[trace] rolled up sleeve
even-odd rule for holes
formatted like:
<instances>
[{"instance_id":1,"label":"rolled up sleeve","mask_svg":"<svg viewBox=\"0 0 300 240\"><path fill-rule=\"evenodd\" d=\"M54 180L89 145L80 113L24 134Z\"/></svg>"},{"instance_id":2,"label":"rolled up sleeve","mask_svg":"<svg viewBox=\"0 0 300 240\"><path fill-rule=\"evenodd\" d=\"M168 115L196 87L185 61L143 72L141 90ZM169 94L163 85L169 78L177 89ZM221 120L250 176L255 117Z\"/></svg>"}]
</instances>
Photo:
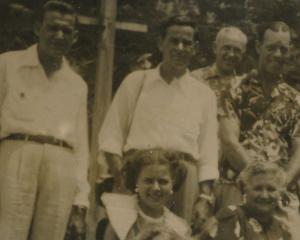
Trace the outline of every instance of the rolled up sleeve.
<instances>
[{"instance_id":1,"label":"rolled up sleeve","mask_svg":"<svg viewBox=\"0 0 300 240\"><path fill-rule=\"evenodd\" d=\"M76 127L77 135L77 139L76 145L74 150L75 152L75 159L77 163L77 192L74 201L73 205L83 205L87 207L89 206L88 196L90 191L90 187L88 181L89 154L88 137L87 109L87 86L84 91L78 113L77 122L77 129Z\"/></svg>"},{"instance_id":2,"label":"rolled up sleeve","mask_svg":"<svg viewBox=\"0 0 300 240\"><path fill-rule=\"evenodd\" d=\"M212 91L209 96L208 101L205 105L204 115L204 118L200 128L200 135L198 140L199 142L199 152L198 173L198 178L200 183L207 180L213 180L219 178L218 165L218 131L217 112L217 108L216 97Z\"/></svg>"},{"instance_id":3,"label":"rolled up sleeve","mask_svg":"<svg viewBox=\"0 0 300 240\"><path fill-rule=\"evenodd\" d=\"M114 98L103 123L98 137L99 149L101 151L107 152L121 156L122 156L123 148L126 142L129 129L131 115L133 114L136 97L138 91L142 81L144 72L138 71L130 74L126 77L120 86Z\"/></svg>"}]
</instances>

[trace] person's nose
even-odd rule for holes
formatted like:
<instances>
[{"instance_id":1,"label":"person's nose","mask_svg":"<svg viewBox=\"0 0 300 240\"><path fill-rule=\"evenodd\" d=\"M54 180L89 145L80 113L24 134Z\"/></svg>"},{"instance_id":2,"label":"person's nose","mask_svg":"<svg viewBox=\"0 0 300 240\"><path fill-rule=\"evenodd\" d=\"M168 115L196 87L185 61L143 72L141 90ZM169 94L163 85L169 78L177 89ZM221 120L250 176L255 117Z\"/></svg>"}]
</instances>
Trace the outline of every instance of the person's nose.
<instances>
[{"instance_id":1,"label":"person's nose","mask_svg":"<svg viewBox=\"0 0 300 240\"><path fill-rule=\"evenodd\" d=\"M278 48L277 48L274 53L274 57L280 58L281 56L282 58L282 53L280 49Z\"/></svg>"},{"instance_id":2,"label":"person's nose","mask_svg":"<svg viewBox=\"0 0 300 240\"><path fill-rule=\"evenodd\" d=\"M183 50L184 48L184 46L182 42L180 40L176 46L177 49L179 50Z\"/></svg>"},{"instance_id":3,"label":"person's nose","mask_svg":"<svg viewBox=\"0 0 300 240\"><path fill-rule=\"evenodd\" d=\"M153 184L153 190L160 190L160 187L158 182L156 180Z\"/></svg>"},{"instance_id":4,"label":"person's nose","mask_svg":"<svg viewBox=\"0 0 300 240\"><path fill-rule=\"evenodd\" d=\"M58 30L56 33L55 37L57 38L55 39L63 39L64 38L64 34L62 30Z\"/></svg>"},{"instance_id":5,"label":"person's nose","mask_svg":"<svg viewBox=\"0 0 300 240\"><path fill-rule=\"evenodd\" d=\"M234 57L235 55L234 50L233 49L229 49L227 53L229 57Z\"/></svg>"},{"instance_id":6,"label":"person's nose","mask_svg":"<svg viewBox=\"0 0 300 240\"><path fill-rule=\"evenodd\" d=\"M261 193L261 198L267 199L268 197L269 199L269 191L268 193L267 189L263 189Z\"/></svg>"}]
</instances>

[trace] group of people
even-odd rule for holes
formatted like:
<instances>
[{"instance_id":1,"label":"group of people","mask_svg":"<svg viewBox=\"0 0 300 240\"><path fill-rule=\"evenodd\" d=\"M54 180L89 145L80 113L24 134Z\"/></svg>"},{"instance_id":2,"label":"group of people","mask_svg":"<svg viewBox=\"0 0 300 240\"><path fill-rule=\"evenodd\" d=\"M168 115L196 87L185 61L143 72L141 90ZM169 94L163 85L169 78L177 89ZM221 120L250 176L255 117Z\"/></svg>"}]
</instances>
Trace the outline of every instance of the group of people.
<instances>
[{"instance_id":1,"label":"group of people","mask_svg":"<svg viewBox=\"0 0 300 240\"><path fill-rule=\"evenodd\" d=\"M299 92L284 79L284 67L290 60L291 30L287 24L279 21L260 25L257 29L256 49L257 53L257 66L248 73L238 75L238 70L247 51L247 36L236 26L227 26L218 31L213 47L215 55L215 61L213 65L189 72L188 67L195 50L196 24L189 16L174 16L162 23L160 31L159 48L162 54L162 61L156 68L132 72L123 81L116 94L108 111L99 134L99 151L104 153L106 163L115 183L114 193L104 193L102 199L107 215L107 223L100 226L103 230L99 239L141 239L144 231L149 232L149 225L162 225L178 236L160 237L147 239L272 239L299 239L300 233L296 226L299 222L297 191L297 180L300 168L300 152L299 137L300 111ZM154 227L152 232L160 232Z\"/></svg>"},{"instance_id":2,"label":"group of people","mask_svg":"<svg viewBox=\"0 0 300 240\"><path fill-rule=\"evenodd\" d=\"M160 25L159 48L162 54L162 61L156 68L132 72L124 79L111 104L99 133L99 164L107 163L109 176L113 179L114 187L111 193L103 193L101 199L106 217L98 224L97 239L113 240L172 239L244 239L295 240L300 238L298 200L295 194L299 193L297 182L300 169L300 94L283 76L286 63L290 57L291 33L289 26L282 22L273 22L258 27L257 51L258 57L256 70L238 76L238 68L247 52L247 36L236 26L223 27L218 33L213 46L216 58L213 65L190 72L188 67L195 52L196 24L189 16L178 15L168 19ZM81 77L73 71L64 57L77 39L77 15L72 5L59 0L50 0L44 5L35 27L38 43L24 50L4 53L0 55L0 217L0 237L9 240L55 240L84 238L84 231L80 232L69 220L74 217L84 224L88 205L89 184L87 180L89 153L87 128L87 86Z\"/></svg>"}]
</instances>

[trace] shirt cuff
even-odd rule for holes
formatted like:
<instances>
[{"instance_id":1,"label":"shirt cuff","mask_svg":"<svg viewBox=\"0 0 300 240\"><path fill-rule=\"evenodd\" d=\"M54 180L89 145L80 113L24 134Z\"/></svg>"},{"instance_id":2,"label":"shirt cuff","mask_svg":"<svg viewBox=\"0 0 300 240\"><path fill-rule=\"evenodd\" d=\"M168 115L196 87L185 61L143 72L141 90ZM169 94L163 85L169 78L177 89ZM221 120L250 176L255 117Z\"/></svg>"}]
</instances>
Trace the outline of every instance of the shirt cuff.
<instances>
[{"instance_id":1,"label":"shirt cuff","mask_svg":"<svg viewBox=\"0 0 300 240\"><path fill-rule=\"evenodd\" d=\"M73 200L73 205L80 206L84 206L88 208L89 206L89 198L88 200L90 188L88 183L87 182L83 188L83 186L78 189L75 195L74 202Z\"/></svg>"},{"instance_id":2,"label":"shirt cuff","mask_svg":"<svg viewBox=\"0 0 300 240\"><path fill-rule=\"evenodd\" d=\"M199 182L201 182L209 180L215 180L219 178L219 172L217 168L210 166L203 166L199 168L198 176Z\"/></svg>"},{"instance_id":3,"label":"shirt cuff","mask_svg":"<svg viewBox=\"0 0 300 240\"><path fill-rule=\"evenodd\" d=\"M118 155L122 157L122 149L119 144L112 142L107 142L104 144L100 144L99 150L104 152L108 152L109 153Z\"/></svg>"}]
</instances>

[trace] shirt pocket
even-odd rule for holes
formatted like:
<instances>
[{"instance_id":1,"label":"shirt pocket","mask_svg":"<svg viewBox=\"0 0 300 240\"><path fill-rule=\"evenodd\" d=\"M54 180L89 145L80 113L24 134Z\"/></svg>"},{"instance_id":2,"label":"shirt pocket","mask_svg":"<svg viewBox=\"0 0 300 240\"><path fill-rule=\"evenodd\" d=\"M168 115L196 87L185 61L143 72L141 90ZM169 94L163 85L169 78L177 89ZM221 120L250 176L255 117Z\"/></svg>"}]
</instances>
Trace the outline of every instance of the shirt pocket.
<instances>
[{"instance_id":1,"label":"shirt pocket","mask_svg":"<svg viewBox=\"0 0 300 240\"><path fill-rule=\"evenodd\" d=\"M8 112L10 116L16 119L26 121L30 121L34 120L35 116L38 112L38 106L40 103L39 94L33 89L27 89L23 87L17 87L19 86L8 89L8 93L4 102L4 111Z\"/></svg>"}]
</instances>

